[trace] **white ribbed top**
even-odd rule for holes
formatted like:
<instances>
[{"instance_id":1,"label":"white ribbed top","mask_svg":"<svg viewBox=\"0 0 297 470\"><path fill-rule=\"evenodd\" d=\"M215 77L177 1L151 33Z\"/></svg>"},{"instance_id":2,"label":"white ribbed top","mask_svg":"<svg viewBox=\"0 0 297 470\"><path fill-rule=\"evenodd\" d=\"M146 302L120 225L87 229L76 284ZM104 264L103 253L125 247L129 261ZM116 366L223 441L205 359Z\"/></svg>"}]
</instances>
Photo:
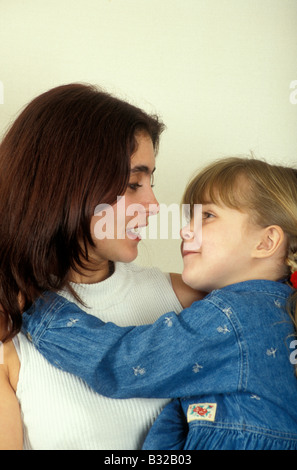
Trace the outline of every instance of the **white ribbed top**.
<instances>
[{"instance_id":1,"label":"white ribbed top","mask_svg":"<svg viewBox=\"0 0 297 470\"><path fill-rule=\"evenodd\" d=\"M80 379L53 367L41 356L23 334L19 334L15 343L20 357L21 365L17 394L21 407L24 426L24 449L45 450L106 450L137 449L141 448L145 436L153 422L168 400L152 399L140 399L118 400L110 399L95 393ZM180 312L181 306L172 289L169 278L156 268L145 268L130 264L116 263L114 275L99 284L72 284L80 297L89 307L83 309L93 315L98 316L105 321L112 321L122 326L150 323L156 320L160 315L169 311ZM76 302L70 293L61 293L71 301Z\"/></svg>"}]
</instances>

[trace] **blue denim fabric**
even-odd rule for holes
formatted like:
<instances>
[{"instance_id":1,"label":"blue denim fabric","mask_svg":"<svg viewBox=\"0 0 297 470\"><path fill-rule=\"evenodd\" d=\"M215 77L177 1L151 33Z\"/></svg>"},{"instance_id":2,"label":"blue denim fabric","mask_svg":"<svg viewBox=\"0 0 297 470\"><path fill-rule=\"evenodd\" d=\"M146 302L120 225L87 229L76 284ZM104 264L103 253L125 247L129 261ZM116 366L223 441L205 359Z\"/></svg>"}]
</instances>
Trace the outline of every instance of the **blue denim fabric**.
<instances>
[{"instance_id":1,"label":"blue denim fabric","mask_svg":"<svg viewBox=\"0 0 297 470\"><path fill-rule=\"evenodd\" d=\"M286 310L286 302L292 290L287 284L261 280L254 280L228 286L222 289L214 291L203 300L197 302L177 315L171 312L160 317L154 324L135 327L119 327L111 323L104 323L97 318L87 314L74 304L55 294L48 293L37 301L23 317L23 330L36 347L52 364L80 377L99 393L114 398L147 397L162 397L181 398L160 414L144 447L153 449L170 448L170 438L174 448L195 449L267 449L297 449L297 381L289 357L292 352L290 345L294 331L293 325ZM178 415L184 417L177 432Z\"/></svg>"}]
</instances>

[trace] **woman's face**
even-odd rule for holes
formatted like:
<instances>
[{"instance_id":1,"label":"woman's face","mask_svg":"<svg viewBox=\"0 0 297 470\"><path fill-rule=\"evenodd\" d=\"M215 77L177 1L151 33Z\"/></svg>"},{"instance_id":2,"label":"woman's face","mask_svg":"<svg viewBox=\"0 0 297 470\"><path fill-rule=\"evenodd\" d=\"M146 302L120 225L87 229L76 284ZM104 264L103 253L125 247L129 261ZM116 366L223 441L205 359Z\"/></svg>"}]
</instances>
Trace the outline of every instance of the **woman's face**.
<instances>
[{"instance_id":1,"label":"woman's face","mask_svg":"<svg viewBox=\"0 0 297 470\"><path fill-rule=\"evenodd\" d=\"M126 191L124 195L118 197L117 203L112 206L97 206L95 213L91 221L91 231L96 247L89 252L94 262L101 263L109 260L112 261L131 262L137 257L138 251L138 244L142 241L138 232L138 228L148 225L148 216L158 213L159 207L152 188L153 175L155 168L155 155L152 140L146 133L140 133L136 135L137 149L131 158L131 167L129 183Z\"/></svg>"}]
</instances>

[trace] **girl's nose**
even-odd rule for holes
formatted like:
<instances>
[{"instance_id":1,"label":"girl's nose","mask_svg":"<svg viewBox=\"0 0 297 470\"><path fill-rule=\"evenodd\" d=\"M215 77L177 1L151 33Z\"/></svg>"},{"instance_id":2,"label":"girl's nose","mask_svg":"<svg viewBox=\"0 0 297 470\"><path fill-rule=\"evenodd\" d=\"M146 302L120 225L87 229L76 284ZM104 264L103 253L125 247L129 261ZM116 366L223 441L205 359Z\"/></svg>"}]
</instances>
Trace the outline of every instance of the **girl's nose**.
<instances>
[{"instance_id":1,"label":"girl's nose","mask_svg":"<svg viewBox=\"0 0 297 470\"><path fill-rule=\"evenodd\" d=\"M193 239L194 237L194 233L191 229L190 224L188 224L180 230L180 233L181 237L184 241L188 241Z\"/></svg>"}]
</instances>

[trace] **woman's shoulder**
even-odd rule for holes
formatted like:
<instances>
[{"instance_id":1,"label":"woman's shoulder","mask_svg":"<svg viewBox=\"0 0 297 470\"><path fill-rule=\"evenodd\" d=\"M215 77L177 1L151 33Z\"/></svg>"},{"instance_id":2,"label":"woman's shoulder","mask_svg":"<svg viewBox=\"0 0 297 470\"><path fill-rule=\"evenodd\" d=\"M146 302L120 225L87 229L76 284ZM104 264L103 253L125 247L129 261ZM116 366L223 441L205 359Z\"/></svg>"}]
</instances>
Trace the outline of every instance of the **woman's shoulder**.
<instances>
[{"instance_id":1,"label":"woman's shoulder","mask_svg":"<svg viewBox=\"0 0 297 470\"><path fill-rule=\"evenodd\" d=\"M7 379L14 391L16 391L17 387L20 367L20 363L19 359L13 340L10 340L5 343L0 345L0 369L2 380L2 382Z\"/></svg>"},{"instance_id":2,"label":"woman's shoulder","mask_svg":"<svg viewBox=\"0 0 297 470\"><path fill-rule=\"evenodd\" d=\"M21 415L18 401L16 395L16 389L18 380L19 364L17 354L12 340L4 344L1 344L0 383L0 394L1 398L0 403L0 450L21 450L23 447L22 443L23 441Z\"/></svg>"}]
</instances>

